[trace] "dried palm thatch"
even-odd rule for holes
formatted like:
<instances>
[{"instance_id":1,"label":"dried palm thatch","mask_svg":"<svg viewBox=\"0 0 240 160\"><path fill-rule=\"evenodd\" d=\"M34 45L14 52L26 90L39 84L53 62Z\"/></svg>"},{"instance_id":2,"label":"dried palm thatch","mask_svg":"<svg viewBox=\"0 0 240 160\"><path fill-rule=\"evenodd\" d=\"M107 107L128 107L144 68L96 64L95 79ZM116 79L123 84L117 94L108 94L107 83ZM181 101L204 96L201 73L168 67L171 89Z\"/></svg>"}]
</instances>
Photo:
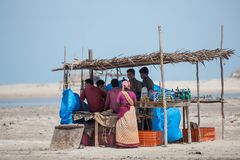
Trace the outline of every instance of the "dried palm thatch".
<instances>
[{"instance_id":1,"label":"dried palm thatch","mask_svg":"<svg viewBox=\"0 0 240 160\"><path fill-rule=\"evenodd\" d=\"M153 53L141 55L132 56L119 58L105 59L95 60L91 61L87 60L81 61L79 60L72 63L67 63L61 68L54 69L51 71L54 71L63 70L64 68L68 70L73 69L73 70L82 69L104 70L116 68L120 68L131 67L149 65L155 65L160 64L160 52L153 52ZM233 54L234 54L234 50L221 49L209 50L203 49L205 50L201 50L193 52L188 51L169 53L164 53L163 59L163 63L166 64L173 63L188 62L193 64L197 62L205 63L203 62L206 61L210 61L221 57L227 59Z\"/></svg>"}]
</instances>

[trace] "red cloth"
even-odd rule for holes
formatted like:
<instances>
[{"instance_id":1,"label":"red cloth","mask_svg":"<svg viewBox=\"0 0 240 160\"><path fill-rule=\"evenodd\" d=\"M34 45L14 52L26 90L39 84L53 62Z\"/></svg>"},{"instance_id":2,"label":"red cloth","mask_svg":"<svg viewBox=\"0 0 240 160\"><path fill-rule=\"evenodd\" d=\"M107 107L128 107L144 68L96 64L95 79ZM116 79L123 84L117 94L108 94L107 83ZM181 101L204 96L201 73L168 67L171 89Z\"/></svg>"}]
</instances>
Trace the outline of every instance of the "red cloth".
<instances>
[{"instance_id":1,"label":"red cloth","mask_svg":"<svg viewBox=\"0 0 240 160\"><path fill-rule=\"evenodd\" d=\"M88 103L90 113L91 112L102 112L104 109L105 100L106 96L106 93L102 90L97 87L91 85L87 85L81 94L80 99L82 103L85 99L86 99Z\"/></svg>"},{"instance_id":2,"label":"red cloth","mask_svg":"<svg viewBox=\"0 0 240 160\"><path fill-rule=\"evenodd\" d=\"M113 88L112 89L108 91L106 100L105 105L106 108L110 108L111 109L116 113L118 112L117 99L117 97L119 93L121 90L120 88L115 87Z\"/></svg>"}]
</instances>

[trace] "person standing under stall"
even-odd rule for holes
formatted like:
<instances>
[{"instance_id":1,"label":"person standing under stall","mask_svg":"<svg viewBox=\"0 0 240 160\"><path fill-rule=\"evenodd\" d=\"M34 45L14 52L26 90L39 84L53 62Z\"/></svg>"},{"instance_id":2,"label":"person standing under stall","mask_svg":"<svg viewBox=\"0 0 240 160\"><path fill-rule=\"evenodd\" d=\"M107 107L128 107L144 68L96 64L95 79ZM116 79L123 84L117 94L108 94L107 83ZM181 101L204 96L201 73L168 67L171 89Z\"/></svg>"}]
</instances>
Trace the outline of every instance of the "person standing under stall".
<instances>
[{"instance_id":1,"label":"person standing under stall","mask_svg":"<svg viewBox=\"0 0 240 160\"><path fill-rule=\"evenodd\" d=\"M109 108L113 110L114 113L117 113L118 111L117 101L117 97L119 93L122 90L119 87L119 83L118 79L112 79L111 82L111 84L113 88L107 92L107 96L105 104L105 106L104 110L110 109Z\"/></svg>"},{"instance_id":2,"label":"person standing under stall","mask_svg":"<svg viewBox=\"0 0 240 160\"><path fill-rule=\"evenodd\" d=\"M149 75L149 71L147 67L143 67L139 70L140 74L140 78L141 77L143 81L142 82L143 87L146 87L148 92L148 97L150 97L154 90L154 85L153 81L149 78L148 73ZM149 130L153 129L152 128L152 120L153 119L149 118L142 122L143 124L144 122L144 129ZM152 109L150 108L146 108L148 109L144 109L143 112L148 115L151 116L152 116Z\"/></svg>"},{"instance_id":3,"label":"person standing under stall","mask_svg":"<svg viewBox=\"0 0 240 160\"><path fill-rule=\"evenodd\" d=\"M147 67L143 67L139 70L140 76L141 77L143 81L142 82L142 86L147 88L148 92L148 96L149 95L154 91L154 85L153 81L149 78L148 73L149 75L149 71Z\"/></svg>"},{"instance_id":4,"label":"person standing under stall","mask_svg":"<svg viewBox=\"0 0 240 160\"><path fill-rule=\"evenodd\" d=\"M127 148L131 148L138 147L139 145L139 140L137 122L136 114L134 104L135 106L136 100L136 96L134 92L130 90L130 83L127 81L123 81L122 84L122 91L118 93L117 101L119 108L117 115L118 115L118 119L116 125L116 145L119 147Z\"/></svg>"},{"instance_id":5,"label":"person standing under stall","mask_svg":"<svg viewBox=\"0 0 240 160\"><path fill-rule=\"evenodd\" d=\"M137 100L140 100L141 95L142 83L135 78L135 70L133 69L128 69L127 72L127 76L129 80L130 84L130 88L135 94L137 98Z\"/></svg>"},{"instance_id":6,"label":"person standing under stall","mask_svg":"<svg viewBox=\"0 0 240 160\"><path fill-rule=\"evenodd\" d=\"M84 106L84 100L86 99L88 103L90 113L91 112L102 112L104 109L105 101L106 97L106 93L102 90L99 88L94 86L93 84L93 80L91 79L86 79L85 82L85 87L82 91L80 98L80 103L81 101L82 106Z\"/></svg>"}]
</instances>

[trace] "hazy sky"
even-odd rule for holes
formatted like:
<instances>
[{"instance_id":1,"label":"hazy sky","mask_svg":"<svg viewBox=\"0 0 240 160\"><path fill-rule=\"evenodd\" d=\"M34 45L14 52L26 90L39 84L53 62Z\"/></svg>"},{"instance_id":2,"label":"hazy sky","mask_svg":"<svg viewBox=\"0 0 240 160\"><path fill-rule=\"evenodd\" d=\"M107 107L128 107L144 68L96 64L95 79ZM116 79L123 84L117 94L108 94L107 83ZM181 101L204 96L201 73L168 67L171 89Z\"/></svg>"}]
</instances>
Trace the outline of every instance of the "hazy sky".
<instances>
[{"instance_id":1,"label":"hazy sky","mask_svg":"<svg viewBox=\"0 0 240 160\"><path fill-rule=\"evenodd\" d=\"M0 0L0 84L19 83L33 83L56 82L62 80L62 72L51 72L51 69L61 66L63 59L63 49L65 44L67 46L68 56L67 61L71 62L74 57L81 58L81 50L84 46L85 53L84 57L87 58L87 49L92 48L94 53L94 58L110 58L122 54L125 56L153 52L159 50L157 26L162 24L163 30L163 49L167 52L172 52L182 49L190 50L211 49L219 48L220 44L220 25L224 23L224 48L228 48L235 49L236 53L229 61L225 61L225 77L229 76L231 72L240 66L240 1L236 0L181 0L170 0L166 1L156 0L123 0L119 1L109 0L86 0L88 1L75 0ZM183 63L172 65L165 65L165 76L166 80L190 80L195 79L195 66L187 63ZM200 79L220 78L219 61L212 61L212 62L200 67ZM152 79L157 80L160 78L160 73L150 66L151 74Z\"/></svg>"}]
</instances>

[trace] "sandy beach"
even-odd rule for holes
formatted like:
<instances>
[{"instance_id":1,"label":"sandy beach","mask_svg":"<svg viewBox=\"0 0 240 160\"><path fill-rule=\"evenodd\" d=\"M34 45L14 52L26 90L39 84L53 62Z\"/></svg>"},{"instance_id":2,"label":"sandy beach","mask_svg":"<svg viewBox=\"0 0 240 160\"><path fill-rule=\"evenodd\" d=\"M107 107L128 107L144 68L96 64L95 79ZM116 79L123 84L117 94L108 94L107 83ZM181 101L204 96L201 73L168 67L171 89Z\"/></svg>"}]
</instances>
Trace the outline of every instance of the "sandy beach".
<instances>
[{"instance_id":1,"label":"sandy beach","mask_svg":"<svg viewBox=\"0 0 240 160\"><path fill-rule=\"evenodd\" d=\"M61 97L62 91L62 84L58 83L47 83L43 84L26 84L4 85L0 85L0 99L15 99L34 98L52 98ZM221 88L221 83L220 79L212 79L210 80L200 80L200 93L203 94L219 94L220 96ZM192 93L196 95L196 81L194 80L192 81L166 81L166 88L171 89L176 89L177 87L182 88L187 88L191 89ZM240 80L238 79L227 78L224 82L225 86L224 87L224 91L226 94L231 93L240 93ZM75 92L79 93L79 88L81 87L71 84L70 84ZM158 85L159 83L160 82L154 81L154 83Z\"/></svg>"},{"instance_id":2,"label":"sandy beach","mask_svg":"<svg viewBox=\"0 0 240 160\"><path fill-rule=\"evenodd\" d=\"M0 107L0 160L20 160L29 159L33 160L72 159L240 159L240 107L240 98L227 98L225 105L225 112L226 116L225 123L225 140L221 140L221 121L222 123L220 108L220 104L200 104L201 118L201 127L216 127L216 140L207 142L187 144L170 144L166 147L161 146L157 147L142 147L134 149L121 149L102 147L84 147L83 149L61 150L50 150L50 145L53 132L54 126L59 124L59 118L58 114L59 110L59 106L56 105L52 106L38 105L40 106L32 106ZM45 90L41 94L47 97L52 96L60 96L59 85L55 84L55 88L45 85L38 88L38 91L32 93L32 97L39 95L41 90ZM190 108L190 120L193 122L197 122L197 112L196 105L192 104ZM11 94L5 95L5 98L10 98L21 91L15 90ZM28 91L34 90L36 86L32 87L28 87ZM48 89L54 90L47 93L49 95L44 95ZM1 99L3 95L2 86L1 87ZM27 97L23 92L21 97ZM219 85L214 83L216 87ZM237 82L233 83L236 85ZM227 89L228 84L226 84ZM239 87L239 85L234 87Z\"/></svg>"},{"instance_id":3,"label":"sandy beach","mask_svg":"<svg viewBox=\"0 0 240 160\"><path fill-rule=\"evenodd\" d=\"M67 158L76 159L240 159L240 152L239 154L240 146L240 114L239 110L240 104L240 99L228 99L225 108L226 117L225 128L226 129L225 136L225 140L221 140L221 119L220 106L219 104L201 105L201 127L216 127L217 141L212 141L199 143L185 144L170 144L166 147L158 146L160 147L142 147L135 149L121 149L98 147L85 147L84 149L62 150L50 150L49 148L53 132L54 126L60 123L58 116L59 106L53 106L45 107L47 106L30 107L0 108L0 151L1 159L7 160L26 159L37 159L41 160L52 159L69 159ZM190 120L197 123L197 116L196 105L192 105L190 109Z\"/></svg>"}]
</instances>

